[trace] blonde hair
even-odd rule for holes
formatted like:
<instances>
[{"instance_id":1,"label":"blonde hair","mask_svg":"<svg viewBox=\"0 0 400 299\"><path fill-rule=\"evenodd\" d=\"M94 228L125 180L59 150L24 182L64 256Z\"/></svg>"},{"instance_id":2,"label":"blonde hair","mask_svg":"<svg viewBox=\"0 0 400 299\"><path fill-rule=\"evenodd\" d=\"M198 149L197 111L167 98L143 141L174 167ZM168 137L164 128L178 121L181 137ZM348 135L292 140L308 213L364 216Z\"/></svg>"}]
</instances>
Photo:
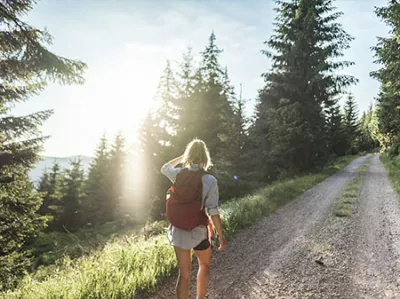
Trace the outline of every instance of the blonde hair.
<instances>
[{"instance_id":1,"label":"blonde hair","mask_svg":"<svg viewBox=\"0 0 400 299\"><path fill-rule=\"evenodd\" d=\"M210 156L209 151L204 141L197 139L195 139L188 144L184 153L183 159L183 163L185 167L196 164L197 165L204 164L204 169L207 170L212 164Z\"/></svg>"}]
</instances>

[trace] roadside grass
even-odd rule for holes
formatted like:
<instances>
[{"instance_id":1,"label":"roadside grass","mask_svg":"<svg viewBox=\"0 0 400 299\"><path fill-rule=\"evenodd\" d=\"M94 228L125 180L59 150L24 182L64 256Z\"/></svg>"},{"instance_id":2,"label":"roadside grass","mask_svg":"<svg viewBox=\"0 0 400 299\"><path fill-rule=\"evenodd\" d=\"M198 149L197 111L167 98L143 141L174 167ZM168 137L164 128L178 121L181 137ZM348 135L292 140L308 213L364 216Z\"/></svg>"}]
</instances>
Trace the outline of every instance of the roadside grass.
<instances>
[{"instance_id":1,"label":"roadside grass","mask_svg":"<svg viewBox=\"0 0 400 299\"><path fill-rule=\"evenodd\" d=\"M392 159L387 155L385 154L380 156L381 161L385 167L389 175L389 177L395 189L400 196L400 155Z\"/></svg>"},{"instance_id":2,"label":"roadside grass","mask_svg":"<svg viewBox=\"0 0 400 299\"><path fill-rule=\"evenodd\" d=\"M356 176L352 179L350 181L346 186L343 192L337 197L338 203L334 206L333 210L333 214L338 217L349 217L352 206L354 202L358 197L363 178L365 174L368 170L370 160L370 156L358 170Z\"/></svg>"},{"instance_id":3,"label":"roadside grass","mask_svg":"<svg viewBox=\"0 0 400 299\"><path fill-rule=\"evenodd\" d=\"M353 160L357 157L353 156L346 156L336 160L319 173L311 174L302 176L292 179L274 183L266 187L262 188L253 194L238 199L234 199L224 203L221 206L223 216L222 220L225 232L228 238L232 236L237 230L245 228L251 225L256 220L262 216L270 214L286 203L296 198L307 190L321 182L331 175L342 169Z\"/></svg>"},{"instance_id":4,"label":"roadside grass","mask_svg":"<svg viewBox=\"0 0 400 299\"><path fill-rule=\"evenodd\" d=\"M165 221L154 222L147 224L136 224L134 228L130 225L125 225L117 221L106 223L98 227L82 229L76 232L46 232L40 233L38 237L27 248L36 259L35 268L42 265L47 266L54 264L59 260L67 256L74 260L84 255L88 255L95 251L100 250L108 243L113 242L127 235L136 235L140 234L151 235L159 234L163 232L166 225Z\"/></svg>"},{"instance_id":5,"label":"roadside grass","mask_svg":"<svg viewBox=\"0 0 400 299\"><path fill-rule=\"evenodd\" d=\"M105 245L103 249L81 257L73 261L68 257L57 262L57 264L45 278L38 279L33 275L27 275L16 290L1 293L0 298L37 299L49 299L64 298L68 299L87 298L103 298L112 299L135 298L144 291L152 290L160 281L173 275L176 264L173 248L168 245L164 235L151 236L147 238L142 236L125 236ZM225 232L228 239L232 237L234 233L253 224L255 220L274 211L284 204L294 199L307 190L343 168L358 156L349 156L340 158L319 173L306 175L292 179L274 183L259 190L250 195L222 203L220 208Z\"/></svg>"},{"instance_id":6,"label":"roadside grass","mask_svg":"<svg viewBox=\"0 0 400 299\"><path fill-rule=\"evenodd\" d=\"M40 233L37 239L32 243L28 249L35 258L34 268L34 272L30 274L33 279L39 282L45 280L48 276L54 272L58 272L67 265L70 265L73 260L94 254L102 250L110 243L121 243L135 236L140 236L146 239L152 236L161 234L166 231L167 221L157 221L147 224L143 224L134 228L129 227L121 227L120 223L116 222L109 222L95 228L83 229L73 233L61 232Z\"/></svg>"}]
</instances>

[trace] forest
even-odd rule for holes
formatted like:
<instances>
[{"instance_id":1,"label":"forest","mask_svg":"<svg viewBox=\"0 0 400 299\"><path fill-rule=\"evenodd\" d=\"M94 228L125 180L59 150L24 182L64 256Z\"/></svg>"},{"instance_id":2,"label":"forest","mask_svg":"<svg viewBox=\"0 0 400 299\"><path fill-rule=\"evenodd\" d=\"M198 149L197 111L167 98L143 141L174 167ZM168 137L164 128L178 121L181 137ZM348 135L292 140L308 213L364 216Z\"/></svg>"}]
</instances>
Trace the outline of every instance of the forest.
<instances>
[{"instance_id":1,"label":"forest","mask_svg":"<svg viewBox=\"0 0 400 299\"><path fill-rule=\"evenodd\" d=\"M356 78L346 74L346 69L354 63L344 60L342 56L353 40L340 23L341 12L336 9L333 0L276 0L276 16L273 35L267 38L261 55L272 62L272 67L263 73L264 85L258 92L254 112L249 118L246 109L247 99L242 98L241 86L232 86L227 66L220 64L220 57L225 54L218 44L218 32L211 32L202 52L194 53L189 47L178 64L166 61L155 95L157 106L147 113L135 138L136 142L130 145L122 133L115 136L103 136L99 139L88 173L84 172L79 160L73 161L68 169L61 169L57 163L44 172L38 183L32 183L28 177L28 172L38 161L47 137L41 135L40 126L52 115L52 111L42 111L22 116L13 115L12 110L17 103L25 102L45 89L49 81L64 84L84 84L87 65L83 62L59 56L49 50L52 38L47 31L35 28L23 21L23 16L35 7L35 0L0 1L0 210L0 291L12 290L18 287L21 278L43 266L57 262L39 259L38 240L49 236L72 234L78 235L81 231L114 226L116 230L133 231L165 219L165 193L171 183L159 173L161 166L170 159L182 154L187 143L196 138L204 140L208 145L214 165L210 170L218 179L221 203L230 202L255 192L268 185L320 172L342 157L380 151L395 161L399 161L400 149L400 80L398 75L400 59L400 4L392 0L384 7L376 8L375 13L390 29L390 37L379 37L371 52L377 63L376 70L371 70L371 76L381 83L380 91L367 111L360 111L350 88L359 82Z\"/></svg>"}]
</instances>

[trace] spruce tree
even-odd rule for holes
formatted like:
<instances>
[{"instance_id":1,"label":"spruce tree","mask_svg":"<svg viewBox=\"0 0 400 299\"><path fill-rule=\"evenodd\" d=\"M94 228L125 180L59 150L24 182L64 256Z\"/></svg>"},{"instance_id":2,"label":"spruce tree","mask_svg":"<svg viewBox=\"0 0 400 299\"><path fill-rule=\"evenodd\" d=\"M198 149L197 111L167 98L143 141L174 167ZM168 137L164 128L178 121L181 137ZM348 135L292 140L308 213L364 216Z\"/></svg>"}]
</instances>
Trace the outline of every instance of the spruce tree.
<instances>
[{"instance_id":1,"label":"spruce tree","mask_svg":"<svg viewBox=\"0 0 400 299\"><path fill-rule=\"evenodd\" d=\"M245 105L246 101L242 97L242 86L240 86L240 93L239 98L234 99L233 107L234 115L235 120L232 132L230 145L228 153L230 156L229 158L232 166L231 175L233 175L236 196L240 195L242 192L246 192L248 187L248 183L251 178L248 173L249 171L247 160L246 149L247 151L246 145L249 141L247 130L248 125L249 121L245 114Z\"/></svg>"},{"instance_id":2,"label":"spruce tree","mask_svg":"<svg viewBox=\"0 0 400 299\"><path fill-rule=\"evenodd\" d=\"M0 6L0 23L2 30L0 37L0 60L2 66L0 72L0 190L0 263L0 288L7 288L13 286L16 279L30 262L22 250L25 243L44 227L44 220L37 212L41 204L40 194L35 192L28 178L27 173L37 160L37 154L43 144L44 138L40 135L39 126L51 115L51 111L45 111L23 116L13 115L11 109L17 103L27 101L31 96L39 94L49 80L59 82L64 84L79 83L83 82L82 71L85 66L82 62L70 60L56 55L48 50L47 46L51 43L51 37L46 31L40 30L24 22L21 18L32 9L34 1L23 0L1 1Z\"/></svg>"},{"instance_id":3,"label":"spruce tree","mask_svg":"<svg viewBox=\"0 0 400 299\"><path fill-rule=\"evenodd\" d=\"M198 135L205 140L215 158L223 158L223 153L224 146L228 141L231 132L230 127L234 123L233 114L233 110L229 102L229 97L233 93L229 83L228 74L224 72L219 62L219 56L222 52L216 44L216 38L213 32L209 38L209 42L202 54L202 62L200 70L201 74L197 79L203 86L197 90L198 96L196 100L198 101L198 122L197 126L198 130Z\"/></svg>"},{"instance_id":4,"label":"spruce tree","mask_svg":"<svg viewBox=\"0 0 400 299\"><path fill-rule=\"evenodd\" d=\"M177 88L178 86L177 111L178 115L175 140L173 142L177 150L181 152L192 137L193 125L196 114L196 107L193 96L196 84L196 72L198 77L201 73L194 67L194 58L192 54L192 49L188 48L187 52L183 54L183 60L180 65L180 69L177 73Z\"/></svg>"},{"instance_id":5,"label":"spruce tree","mask_svg":"<svg viewBox=\"0 0 400 299\"><path fill-rule=\"evenodd\" d=\"M362 116L358 122L358 129L359 133L356 140L356 148L360 151L365 151L369 152L373 150L379 146L378 140L374 136L373 132L374 128L373 122L374 114L373 106L370 105L367 112L364 111Z\"/></svg>"},{"instance_id":6,"label":"spruce tree","mask_svg":"<svg viewBox=\"0 0 400 299\"><path fill-rule=\"evenodd\" d=\"M197 85L203 85L197 87L195 91L194 98L196 110L195 125L191 138L198 137L206 142L210 150L211 154L215 157L219 155L220 144L218 134L220 133L224 134L222 128L223 124L220 120L222 103L227 98L222 94L223 90L223 87L221 83L221 78L223 73L218 59L221 51L216 44L216 38L213 32L209 38L209 42L202 54L202 62L199 74L197 74Z\"/></svg>"},{"instance_id":7,"label":"spruce tree","mask_svg":"<svg viewBox=\"0 0 400 299\"><path fill-rule=\"evenodd\" d=\"M153 131L161 147L157 147L160 151L156 155L162 159L169 159L177 154L177 150L175 147L179 123L178 124L179 112L178 87L169 60L161 77L158 86L156 94L156 101L159 108L154 111L152 116L155 123L154 130Z\"/></svg>"},{"instance_id":8,"label":"spruce tree","mask_svg":"<svg viewBox=\"0 0 400 299\"><path fill-rule=\"evenodd\" d=\"M177 84L178 88L179 95L183 102L187 99L192 95L195 83L194 81L195 71L194 62L194 58L192 52L192 48L189 47L186 53L183 54L182 61L180 65L180 70L177 74L178 80Z\"/></svg>"},{"instance_id":9,"label":"spruce tree","mask_svg":"<svg viewBox=\"0 0 400 299\"><path fill-rule=\"evenodd\" d=\"M75 231L87 223L83 208L86 197L85 194L85 174L80 160L70 161L70 168L65 171L65 176L63 180L62 193L61 199L63 210L58 223L56 223L60 231Z\"/></svg>"},{"instance_id":10,"label":"spruce tree","mask_svg":"<svg viewBox=\"0 0 400 299\"><path fill-rule=\"evenodd\" d=\"M105 134L101 138L96 150L95 156L89 167L88 177L85 188L87 198L85 201L84 211L88 222L95 224L102 223L106 220L109 214L110 205L112 202L110 190L109 172L110 170L110 153L109 153L107 140Z\"/></svg>"},{"instance_id":11,"label":"spruce tree","mask_svg":"<svg viewBox=\"0 0 400 299\"><path fill-rule=\"evenodd\" d=\"M191 85L185 87L189 87L189 89L181 90L181 97L180 95L181 106L179 118L178 132L177 137L177 147L183 151L185 146L195 137L200 138L200 128L199 126L202 122L202 117L201 102L204 95L206 86L204 80L203 75L200 68L197 68L194 73L193 78L186 78L186 80L192 80Z\"/></svg>"},{"instance_id":12,"label":"spruce tree","mask_svg":"<svg viewBox=\"0 0 400 299\"><path fill-rule=\"evenodd\" d=\"M47 212L47 204L45 204L46 200L47 202L49 201L48 197L49 193L50 188L51 189L50 185L49 174L47 170L48 169L45 169L41 177L40 177L37 189L38 193L39 191L43 197L43 201L41 206L38 212L42 214L46 212Z\"/></svg>"},{"instance_id":13,"label":"spruce tree","mask_svg":"<svg viewBox=\"0 0 400 299\"><path fill-rule=\"evenodd\" d=\"M336 73L340 69L353 64L347 61L336 61L343 55L343 51L349 47L349 43L352 39L336 21L342 14L334 11L333 1L325 0L313 0L285 1L278 1L276 24L275 32L266 43L270 50L262 52L272 60L272 70L264 74L266 85L260 92L258 108L265 110L257 112L264 118L260 121L256 120L256 135L260 136L267 131L269 144L263 147L265 151L258 154L260 164L265 163L265 159L272 159L272 164L264 177L276 176L278 172L294 173L312 168L324 164L327 159L326 118L325 114L335 103L335 98L344 91L346 87L356 82L356 78Z\"/></svg>"},{"instance_id":14,"label":"spruce tree","mask_svg":"<svg viewBox=\"0 0 400 299\"><path fill-rule=\"evenodd\" d=\"M337 156L341 156L345 155L348 148L348 141L345 128L344 121L344 116L342 112L341 113L341 108L339 104L334 105L336 106L331 106L327 112L326 111L327 117L327 123L328 149L333 155Z\"/></svg>"},{"instance_id":15,"label":"spruce tree","mask_svg":"<svg viewBox=\"0 0 400 299\"><path fill-rule=\"evenodd\" d=\"M248 166L248 174L252 179L253 181L262 182L271 181L277 177L278 173L279 155L274 160L271 156L274 145L272 142L270 134L271 130L270 125L271 124L268 115L275 104L270 96L268 101L264 99L264 94L260 91L256 102L254 114L248 131L249 131L248 141L245 147L245 159Z\"/></svg>"},{"instance_id":16,"label":"spruce tree","mask_svg":"<svg viewBox=\"0 0 400 299\"><path fill-rule=\"evenodd\" d=\"M228 188L221 188L221 198L230 195L224 191L228 190L229 185L234 183L232 177L231 145L233 141L236 119L230 100L234 100L233 88L230 86L229 79L227 72L223 70L219 62L219 57L222 51L216 44L216 38L213 32L209 38L209 42L202 54L202 62L199 72L196 77L197 82L193 96L196 114L195 119L195 127L192 133L192 138L197 137L205 141L215 162L213 170L216 174L220 182Z\"/></svg>"},{"instance_id":17,"label":"spruce tree","mask_svg":"<svg viewBox=\"0 0 400 299\"><path fill-rule=\"evenodd\" d=\"M124 213L120 208L121 204L124 200L125 176L126 159L125 144L125 139L122 133L118 133L115 137L115 139L110 152L110 163L108 175L110 195L110 201L106 204L107 211L107 215L103 221L111 221L116 219Z\"/></svg>"},{"instance_id":18,"label":"spruce tree","mask_svg":"<svg viewBox=\"0 0 400 299\"><path fill-rule=\"evenodd\" d=\"M150 111L146 116L142 123L140 130L138 130L138 144L136 145L135 158L136 171L134 173L134 180L132 183L134 189L133 196L133 200L138 204L135 213L139 219L144 215L148 215L155 220L163 219L160 215L165 212L165 193L167 189L165 181L161 176L160 169L161 168L160 164L162 163L158 154L160 151L160 145L157 138L157 134L155 134L156 126Z\"/></svg>"},{"instance_id":19,"label":"spruce tree","mask_svg":"<svg viewBox=\"0 0 400 299\"><path fill-rule=\"evenodd\" d=\"M348 140L349 151L354 153L358 150L355 147L355 141L358 136L359 131L358 130L358 109L357 104L355 101L354 97L350 94L347 99L345 103L344 109L345 119L344 117L345 127L346 133Z\"/></svg>"},{"instance_id":20,"label":"spruce tree","mask_svg":"<svg viewBox=\"0 0 400 299\"><path fill-rule=\"evenodd\" d=\"M235 118L234 128L233 132L234 136L233 141L234 141L232 150L235 152L233 160L233 164L238 165L243 164L244 149L247 139L247 127L249 121L245 114L245 105L246 101L242 97L242 93L240 89L240 94L239 98L235 100L233 107Z\"/></svg>"},{"instance_id":21,"label":"spruce tree","mask_svg":"<svg viewBox=\"0 0 400 299\"><path fill-rule=\"evenodd\" d=\"M48 230L53 230L55 229L54 225L58 220L62 213L63 209L61 205L62 190L61 190L63 182L63 176L61 171L60 166L55 160L50 172L45 171L39 183L38 190L43 196L43 201L41 206L38 212L42 215L48 216Z\"/></svg>"},{"instance_id":22,"label":"spruce tree","mask_svg":"<svg viewBox=\"0 0 400 299\"><path fill-rule=\"evenodd\" d=\"M374 9L376 15L384 21L390 28L389 37L378 37L378 41L376 46L372 48L375 53L376 63L380 64L381 68L370 74L381 83L380 93L377 99L378 104L377 109L377 115L379 122L379 129L383 135L381 139L385 148L392 146L391 155L396 155L400 154L400 99L399 95L400 87L400 70L398 66L400 62L400 58L398 54L400 51L400 5L399 1L389 0L387 6Z\"/></svg>"}]
</instances>

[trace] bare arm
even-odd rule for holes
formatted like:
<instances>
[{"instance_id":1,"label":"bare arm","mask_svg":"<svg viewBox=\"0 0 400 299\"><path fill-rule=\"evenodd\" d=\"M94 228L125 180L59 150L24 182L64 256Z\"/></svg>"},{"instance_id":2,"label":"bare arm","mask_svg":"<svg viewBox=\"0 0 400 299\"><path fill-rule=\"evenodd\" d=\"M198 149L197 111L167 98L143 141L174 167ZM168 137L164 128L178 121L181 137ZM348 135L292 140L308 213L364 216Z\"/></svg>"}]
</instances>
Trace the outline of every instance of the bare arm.
<instances>
[{"instance_id":1,"label":"bare arm","mask_svg":"<svg viewBox=\"0 0 400 299\"><path fill-rule=\"evenodd\" d=\"M167 164L172 165L170 166L175 167L182 162L183 158L183 154L182 156L180 156L166 163Z\"/></svg>"},{"instance_id":2,"label":"bare arm","mask_svg":"<svg viewBox=\"0 0 400 299\"><path fill-rule=\"evenodd\" d=\"M211 216L212 221L216 229L219 239L220 245L218 249L219 251L223 251L225 249L226 243L222 226L220 215L213 215L215 216Z\"/></svg>"},{"instance_id":3,"label":"bare arm","mask_svg":"<svg viewBox=\"0 0 400 299\"><path fill-rule=\"evenodd\" d=\"M161 173L168 177L173 183L175 182L177 173L181 170L175 167L182 162L183 156L180 156L164 164L161 169Z\"/></svg>"}]
</instances>

